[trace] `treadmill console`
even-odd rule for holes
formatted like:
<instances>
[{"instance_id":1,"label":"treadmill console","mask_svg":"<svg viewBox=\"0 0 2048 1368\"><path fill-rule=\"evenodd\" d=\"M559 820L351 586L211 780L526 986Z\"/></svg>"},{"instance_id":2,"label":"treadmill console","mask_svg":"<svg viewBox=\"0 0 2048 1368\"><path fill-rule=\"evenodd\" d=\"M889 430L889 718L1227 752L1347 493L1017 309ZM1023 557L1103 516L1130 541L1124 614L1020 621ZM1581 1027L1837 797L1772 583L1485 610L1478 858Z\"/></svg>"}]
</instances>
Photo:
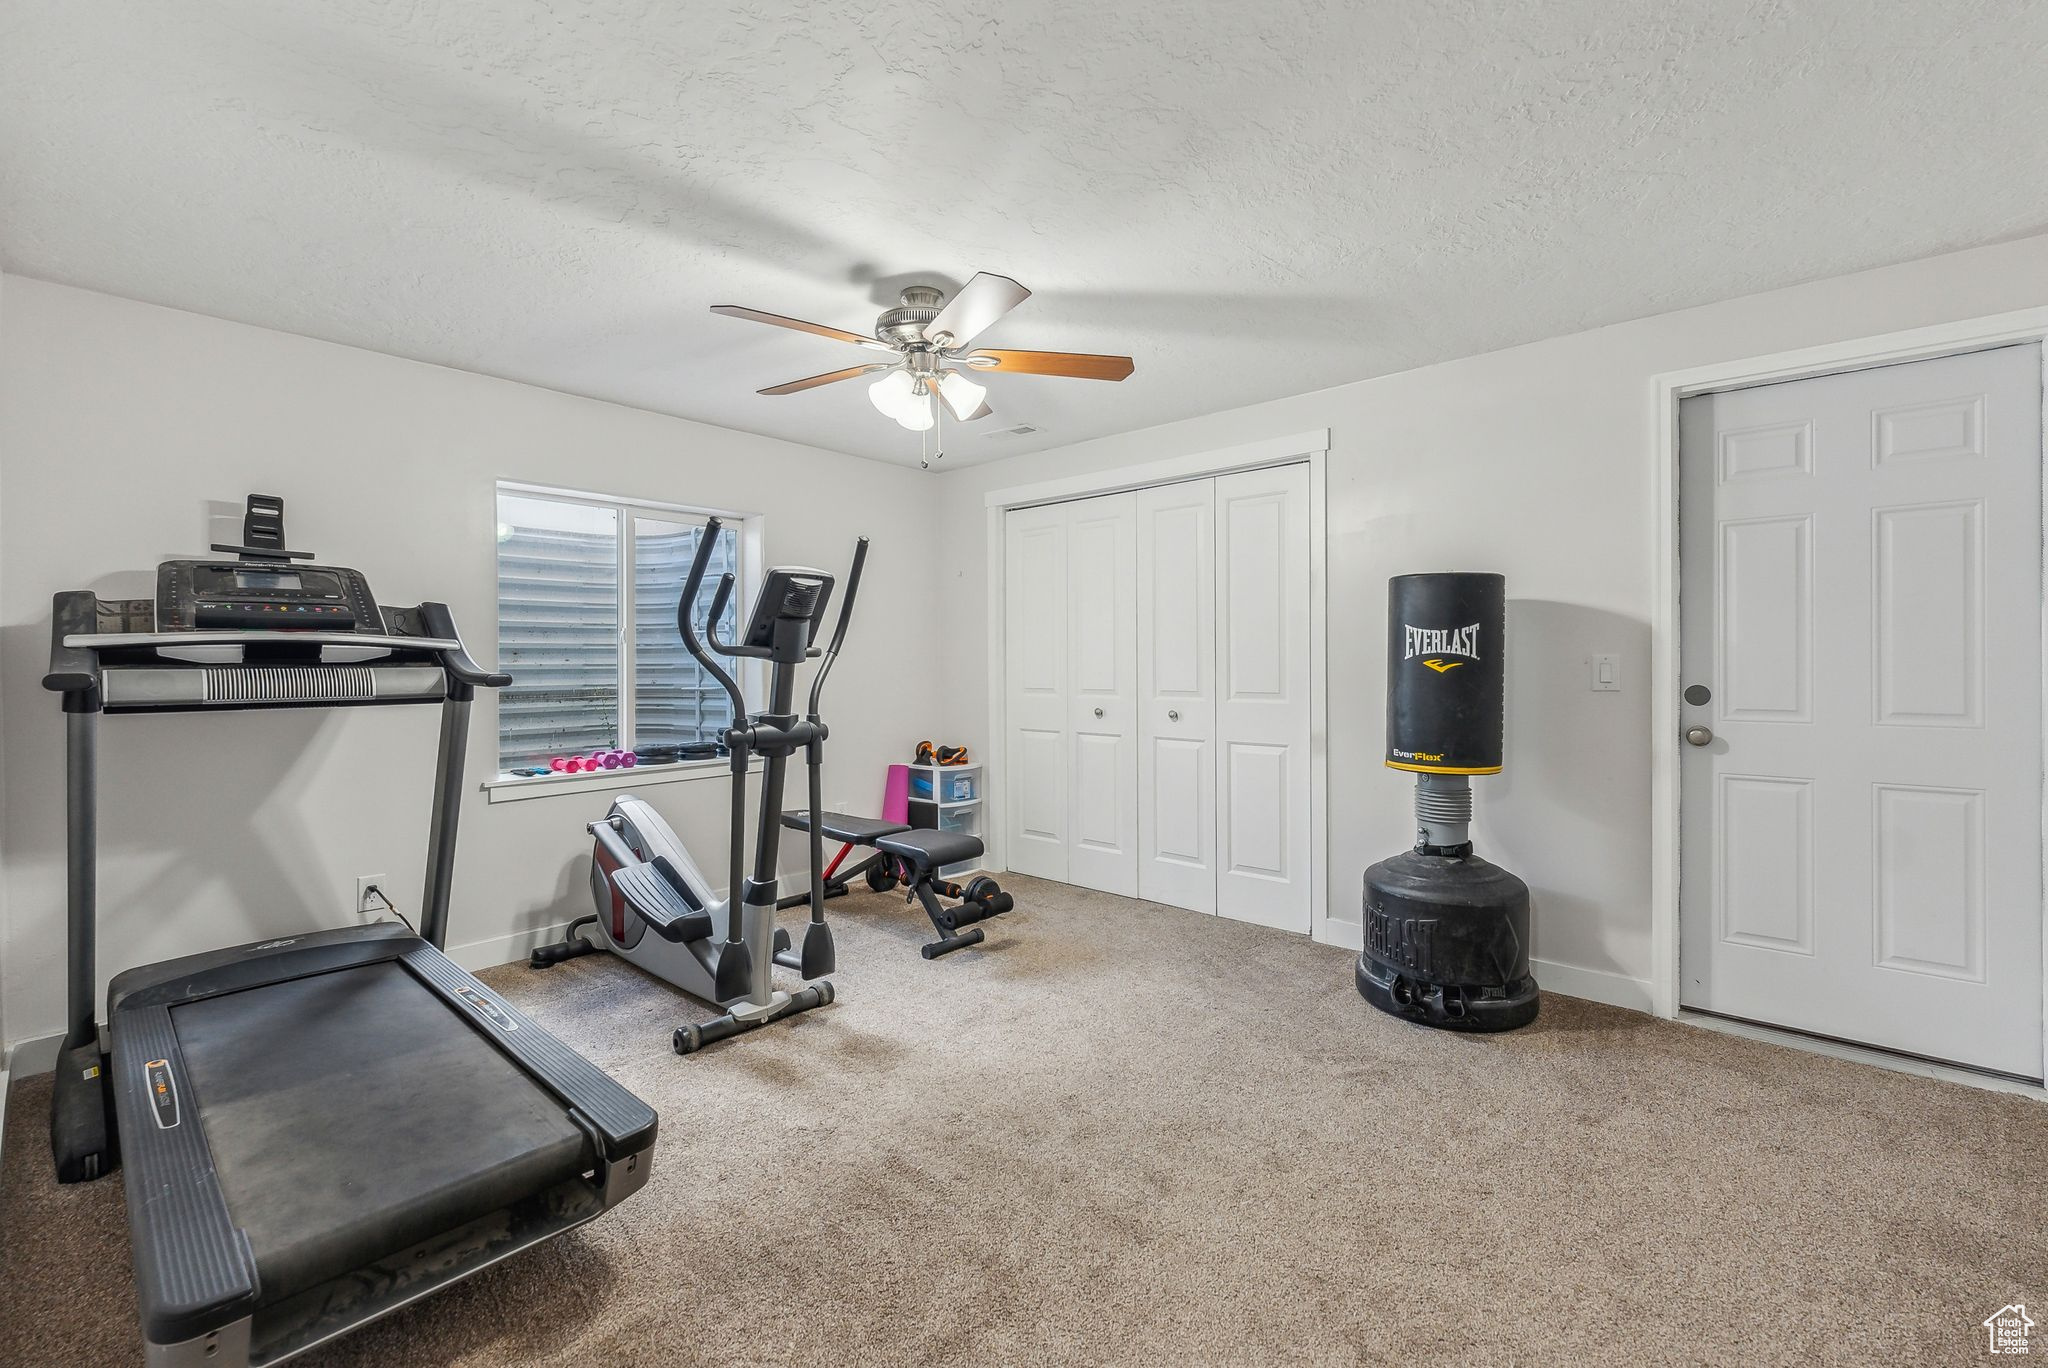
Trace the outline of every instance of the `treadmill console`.
<instances>
[{"instance_id":1,"label":"treadmill console","mask_svg":"<svg viewBox=\"0 0 2048 1368\"><path fill-rule=\"evenodd\" d=\"M378 604L363 574L351 568L311 564L311 553L285 549L281 498L251 495L242 545L213 546L217 558L170 560L159 565L155 598L103 599L90 590L63 591L53 597L51 663L43 685L66 696L66 710L122 712L422 703L472 698L477 687L502 688L510 677L481 667L466 653L446 604L426 602L410 607Z\"/></svg>"},{"instance_id":2,"label":"treadmill console","mask_svg":"<svg viewBox=\"0 0 2048 1368\"><path fill-rule=\"evenodd\" d=\"M159 566L156 599L156 630L165 631L216 629L276 631L281 630L380 633L386 630L368 583L360 572L348 568L251 559L238 561L171 560Z\"/></svg>"}]
</instances>

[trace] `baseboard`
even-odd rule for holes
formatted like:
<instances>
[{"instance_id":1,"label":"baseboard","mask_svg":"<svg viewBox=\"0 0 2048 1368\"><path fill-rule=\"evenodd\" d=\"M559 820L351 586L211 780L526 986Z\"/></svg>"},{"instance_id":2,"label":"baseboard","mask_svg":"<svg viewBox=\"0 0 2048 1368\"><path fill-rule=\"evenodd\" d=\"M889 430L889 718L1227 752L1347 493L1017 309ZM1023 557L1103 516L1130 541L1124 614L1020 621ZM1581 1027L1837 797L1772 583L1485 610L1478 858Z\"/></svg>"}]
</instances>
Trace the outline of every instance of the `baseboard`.
<instances>
[{"instance_id":1,"label":"baseboard","mask_svg":"<svg viewBox=\"0 0 2048 1368\"><path fill-rule=\"evenodd\" d=\"M451 947L444 953L460 967L471 972L503 964L524 962L533 948L562 940L568 923L557 923ZM7 1057L9 1071L16 1076L27 1077L54 1069L63 1038L62 1033L24 1040L15 1044Z\"/></svg>"},{"instance_id":2,"label":"baseboard","mask_svg":"<svg viewBox=\"0 0 2048 1368\"><path fill-rule=\"evenodd\" d=\"M566 934L568 922L538 927L451 947L444 953L460 967L470 972L505 964L524 963L534 948L562 940ZM808 872L781 874L777 884L778 897L808 889ZM726 896L724 890L716 890L712 896L722 899Z\"/></svg>"},{"instance_id":3,"label":"baseboard","mask_svg":"<svg viewBox=\"0 0 2048 1368\"><path fill-rule=\"evenodd\" d=\"M1315 921L1312 930L1313 941L1356 952L1363 950L1363 927L1361 923L1319 916Z\"/></svg>"},{"instance_id":4,"label":"baseboard","mask_svg":"<svg viewBox=\"0 0 2048 1368\"><path fill-rule=\"evenodd\" d=\"M1654 996L1650 982L1613 973L1537 959L1532 961L1532 970L1541 988L1548 991L1642 1012L1654 1012ZM1357 952L1363 950L1363 925L1359 923L1330 918L1317 918L1313 930L1313 940Z\"/></svg>"},{"instance_id":5,"label":"baseboard","mask_svg":"<svg viewBox=\"0 0 2048 1368\"><path fill-rule=\"evenodd\" d=\"M64 1037L62 1033L30 1038L16 1042L7 1049L4 1062L5 1071L12 1076L25 1078L52 1071L60 1054Z\"/></svg>"},{"instance_id":6,"label":"baseboard","mask_svg":"<svg viewBox=\"0 0 2048 1368\"><path fill-rule=\"evenodd\" d=\"M505 964L525 962L533 948L563 940L569 923L563 922L524 930L448 948L445 954L465 971L472 972Z\"/></svg>"},{"instance_id":7,"label":"baseboard","mask_svg":"<svg viewBox=\"0 0 2048 1368\"><path fill-rule=\"evenodd\" d=\"M1646 1013L1654 1013L1655 996L1652 984L1648 981L1606 971L1599 971L1552 961L1533 959L1532 972L1543 990Z\"/></svg>"}]
</instances>

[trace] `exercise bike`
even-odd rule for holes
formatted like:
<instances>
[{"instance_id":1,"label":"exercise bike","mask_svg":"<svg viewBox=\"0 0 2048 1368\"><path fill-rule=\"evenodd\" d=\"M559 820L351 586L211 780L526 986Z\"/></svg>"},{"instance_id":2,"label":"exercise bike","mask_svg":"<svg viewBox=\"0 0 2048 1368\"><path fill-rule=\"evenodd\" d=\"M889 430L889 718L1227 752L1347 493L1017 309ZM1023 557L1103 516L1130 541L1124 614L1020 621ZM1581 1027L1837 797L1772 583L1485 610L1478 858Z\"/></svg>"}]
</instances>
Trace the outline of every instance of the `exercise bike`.
<instances>
[{"instance_id":1,"label":"exercise bike","mask_svg":"<svg viewBox=\"0 0 2048 1368\"><path fill-rule=\"evenodd\" d=\"M810 919L799 951L776 925L779 841L786 769L790 756L805 752L811 808L820 808L822 748L829 733L819 711L822 689L839 652L859 585L868 542L857 543L832 638L812 682L806 715L800 720L793 711L797 668L820 653L814 643L835 583L830 573L799 567L769 569L746 628L736 643L720 641L717 627L736 585L732 573L722 576L700 640L692 611L721 527L715 517L706 523L678 606L678 628L687 649L732 699L733 723L723 734L731 769L730 889L720 900L671 827L643 799L621 794L604 818L587 827L595 840L591 886L596 911L572 923L563 942L533 950L529 963L541 969L603 948L700 999L727 1009L725 1016L676 1028L672 1043L679 1054L833 1001L834 946L826 920L821 836L814 832L809 843ZM769 708L751 715L738 682L711 654L770 662ZM744 878L748 763L756 754L766 759L752 873ZM791 993L774 987L773 968L793 970L808 986ZM593 926L594 941L577 933Z\"/></svg>"}]
</instances>

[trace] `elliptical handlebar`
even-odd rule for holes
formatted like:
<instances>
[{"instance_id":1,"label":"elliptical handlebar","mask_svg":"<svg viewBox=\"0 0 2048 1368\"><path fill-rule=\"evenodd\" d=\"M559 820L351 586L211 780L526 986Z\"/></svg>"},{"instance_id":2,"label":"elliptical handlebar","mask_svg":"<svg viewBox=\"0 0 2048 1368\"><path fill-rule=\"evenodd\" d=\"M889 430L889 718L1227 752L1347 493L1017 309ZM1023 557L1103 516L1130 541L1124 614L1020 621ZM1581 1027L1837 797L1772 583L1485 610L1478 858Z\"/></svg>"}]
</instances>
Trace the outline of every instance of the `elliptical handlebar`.
<instances>
[{"instance_id":1,"label":"elliptical handlebar","mask_svg":"<svg viewBox=\"0 0 2048 1368\"><path fill-rule=\"evenodd\" d=\"M869 544L868 538L864 536L858 539L834 631L824 658L816 673L808 704L808 717L814 722L820 720L820 703L823 686L838 656L861 580L863 567Z\"/></svg>"},{"instance_id":2,"label":"elliptical handlebar","mask_svg":"<svg viewBox=\"0 0 2048 1368\"><path fill-rule=\"evenodd\" d=\"M694 624L693 607L722 527L720 520L714 516L706 522L678 606L678 627L685 645L693 656L726 690L733 704L735 727L745 726L747 715L745 697L734 677L707 652ZM715 625L731 592L734 577L728 573L722 580L707 628L716 643Z\"/></svg>"},{"instance_id":3,"label":"elliptical handlebar","mask_svg":"<svg viewBox=\"0 0 2048 1368\"><path fill-rule=\"evenodd\" d=\"M718 625L723 616L736 584L736 577L728 571L722 577L714 596L705 627L705 639L711 649L721 655L733 657L738 655L736 648L721 640L718 634Z\"/></svg>"}]
</instances>

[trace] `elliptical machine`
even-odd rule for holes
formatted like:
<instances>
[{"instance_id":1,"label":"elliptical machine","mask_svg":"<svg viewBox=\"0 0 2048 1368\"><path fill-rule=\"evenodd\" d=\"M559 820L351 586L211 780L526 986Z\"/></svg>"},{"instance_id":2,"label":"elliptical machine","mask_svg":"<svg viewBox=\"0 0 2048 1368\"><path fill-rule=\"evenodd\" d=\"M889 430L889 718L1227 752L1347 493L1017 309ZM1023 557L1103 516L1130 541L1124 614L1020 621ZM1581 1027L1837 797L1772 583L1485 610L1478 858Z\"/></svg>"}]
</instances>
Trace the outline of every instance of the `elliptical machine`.
<instances>
[{"instance_id":1,"label":"elliptical machine","mask_svg":"<svg viewBox=\"0 0 2048 1368\"><path fill-rule=\"evenodd\" d=\"M603 819L588 824L595 841L591 885L596 912L573 923L564 941L533 950L529 963L539 969L605 948L694 996L728 1009L722 1017L676 1028L672 1044L679 1054L833 1001L834 944L825 919L822 834L812 831L809 844L810 917L800 952L775 923L780 828L787 762L801 749L806 755L810 809L821 809L823 745L829 733L820 713L821 691L839 652L859 585L868 542L857 543L833 635L814 678L804 719L793 713L797 666L821 653L814 643L835 582L829 573L799 566L769 569L747 625L736 644L720 641L716 630L736 583L731 572L722 576L701 639L691 613L722 524L714 517L705 526L678 606L678 628L686 647L733 701L733 725L724 733L731 769L730 887L726 899L714 899L708 882L668 823L641 798L621 794ZM721 656L770 661L769 709L751 715L737 680L704 647ZM748 762L756 754L766 759L752 872L744 878ZM793 970L810 985L792 993L773 987L773 967ZM586 925L597 929L595 942L576 933Z\"/></svg>"}]
</instances>

